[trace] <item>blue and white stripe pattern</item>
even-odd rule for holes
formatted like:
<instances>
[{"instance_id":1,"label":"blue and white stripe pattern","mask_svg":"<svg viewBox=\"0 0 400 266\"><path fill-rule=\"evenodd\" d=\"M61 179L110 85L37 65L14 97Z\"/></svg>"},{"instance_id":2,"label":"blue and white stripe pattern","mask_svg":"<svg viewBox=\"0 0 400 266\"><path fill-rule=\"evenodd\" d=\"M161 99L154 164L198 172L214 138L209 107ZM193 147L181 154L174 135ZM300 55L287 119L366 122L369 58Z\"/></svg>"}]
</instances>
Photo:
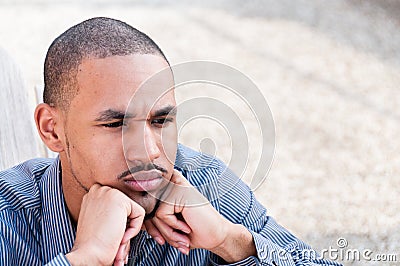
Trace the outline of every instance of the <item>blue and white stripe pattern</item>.
<instances>
[{"instance_id":1,"label":"blue and white stripe pattern","mask_svg":"<svg viewBox=\"0 0 400 266\"><path fill-rule=\"evenodd\" d=\"M0 173L0 265L70 265L64 256L72 249L76 229L71 221L65 203L61 183L60 164L59 159L33 159ZM334 262L318 258L309 254L316 255L309 246L299 240L279 225L270 217L266 215L266 210L255 198L251 190L232 173L226 167L222 162L179 145L175 168L182 172L184 176L206 196L214 207L225 217L234 223L240 223L247 227L253 236L258 253L258 257L251 257L231 265L341 265ZM176 249L167 244L162 246L157 244L146 232L142 231L132 240L129 261L129 265L218 265L223 263L217 256L206 250L198 249L191 250L188 256L182 254Z\"/></svg>"}]
</instances>

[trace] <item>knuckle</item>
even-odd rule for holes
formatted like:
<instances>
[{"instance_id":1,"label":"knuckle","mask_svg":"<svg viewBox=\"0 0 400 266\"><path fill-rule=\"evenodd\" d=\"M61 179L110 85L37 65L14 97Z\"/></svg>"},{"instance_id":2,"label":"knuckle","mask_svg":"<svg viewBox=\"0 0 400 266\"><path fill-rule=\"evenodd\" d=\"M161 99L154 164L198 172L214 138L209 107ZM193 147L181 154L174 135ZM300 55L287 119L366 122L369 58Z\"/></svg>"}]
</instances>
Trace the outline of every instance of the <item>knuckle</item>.
<instances>
[{"instance_id":1,"label":"knuckle","mask_svg":"<svg viewBox=\"0 0 400 266\"><path fill-rule=\"evenodd\" d=\"M156 220L160 219L161 217L161 215L160 210L157 210L154 215L153 219Z\"/></svg>"},{"instance_id":2,"label":"knuckle","mask_svg":"<svg viewBox=\"0 0 400 266\"><path fill-rule=\"evenodd\" d=\"M164 208L163 208L160 206L156 212L154 216L155 218L163 220L161 219L163 219L165 215L164 212L165 214Z\"/></svg>"},{"instance_id":3,"label":"knuckle","mask_svg":"<svg viewBox=\"0 0 400 266\"><path fill-rule=\"evenodd\" d=\"M142 218L144 218L146 214L144 209L140 206L139 207L141 208L137 208L138 215Z\"/></svg>"},{"instance_id":4,"label":"knuckle","mask_svg":"<svg viewBox=\"0 0 400 266\"><path fill-rule=\"evenodd\" d=\"M118 201L122 201L123 199L121 192L118 191L118 190L106 187L107 188L104 188L106 194L107 200L110 200L111 202Z\"/></svg>"}]
</instances>

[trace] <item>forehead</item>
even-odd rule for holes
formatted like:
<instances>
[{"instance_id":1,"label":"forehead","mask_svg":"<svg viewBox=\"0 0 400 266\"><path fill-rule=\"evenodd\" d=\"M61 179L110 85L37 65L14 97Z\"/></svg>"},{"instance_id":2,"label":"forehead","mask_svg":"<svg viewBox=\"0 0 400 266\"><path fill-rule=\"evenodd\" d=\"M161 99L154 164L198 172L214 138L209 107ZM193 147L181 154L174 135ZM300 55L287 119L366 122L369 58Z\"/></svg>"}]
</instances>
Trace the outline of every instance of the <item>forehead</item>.
<instances>
[{"instance_id":1,"label":"forehead","mask_svg":"<svg viewBox=\"0 0 400 266\"><path fill-rule=\"evenodd\" d=\"M165 105L174 105L175 101L173 91L169 88L173 88L173 78L172 73L166 61L160 56L135 54L137 55L117 56L113 56L105 58L94 58L84 59L78 68L76 79L78 88L78 93L71 102L70 109L77 109L90 115L94 115L99 112L109 109L125 111L129 105L129 109L139 115L149 111L149 108L155 108Z\"/></svg>"}]
</instances>

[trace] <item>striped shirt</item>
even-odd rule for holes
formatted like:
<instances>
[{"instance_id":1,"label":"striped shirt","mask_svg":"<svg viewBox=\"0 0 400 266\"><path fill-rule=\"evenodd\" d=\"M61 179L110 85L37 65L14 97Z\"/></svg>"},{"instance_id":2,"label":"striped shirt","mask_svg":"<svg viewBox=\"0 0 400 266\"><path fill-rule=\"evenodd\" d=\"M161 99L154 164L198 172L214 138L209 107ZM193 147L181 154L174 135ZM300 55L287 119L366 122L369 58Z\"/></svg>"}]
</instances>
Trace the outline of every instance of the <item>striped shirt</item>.
<instances>
[{"instance_id":1,"label":"striped shirt","mask_svg":"<svg viewBox=\"0 0 400 266\"><path fill-rule=\"evenodd\" d=\"M69 265L65 256L72 248L75 237L76 229L70 218L65 202L61 184L60 161L56 159L33 159L0 173L0 265ZM212 157L194 151L179 144L175 166L201 193L207 197L220 214L233 223L243 224L252 234L256 246L257 256L247 258L232 265L340 265L336 263L320 258L308 245L301 241L275 222L272 218L267 215L266 210L255 198L250 188L241 181L220 161ZM223 263L220 258L205 249L193 249L187 256L168 244L160 245L144 231L142 231L132 239L128 265L218 265Z\"/></svg>"}]
</instances>

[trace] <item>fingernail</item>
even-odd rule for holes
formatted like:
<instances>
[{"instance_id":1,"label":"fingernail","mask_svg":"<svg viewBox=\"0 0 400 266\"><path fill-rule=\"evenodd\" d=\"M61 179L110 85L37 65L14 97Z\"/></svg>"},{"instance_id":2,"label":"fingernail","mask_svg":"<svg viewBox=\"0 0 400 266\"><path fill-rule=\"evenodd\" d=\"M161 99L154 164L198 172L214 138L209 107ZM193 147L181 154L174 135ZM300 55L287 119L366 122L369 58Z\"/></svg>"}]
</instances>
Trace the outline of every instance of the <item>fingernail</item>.
<instances>
[{"instance_id":1,"label":"fingernail","mask_svg":"<svg viewBox=\"0 0 400 266\"><path fill-rule=\"evenodd\" d=\"M164 244L163 240L159 237L156 237L154 238L155 240L158 244L163 245Z\"/></svg>"},{"instance_id":2,"label":"fingernail","mask_svg":"<svg viewBox=\"0 0 400 266\"><path fill-rule=\"evenodd\" d=\"M179 245L183 246L188 248L189 247L189 243L183 242L178 242Z\"/></svg>"},{"instance_id":3,"label":"fingernail","mask_svg":"<svg viewBox=\"0 0 400 266\"><path fill-rule=\"evenodd\" d=\"M189 251L187 249L183 248L178 248L178 250L182 253L186 255L188 255Z\"/></svg>"}]
</instances>

